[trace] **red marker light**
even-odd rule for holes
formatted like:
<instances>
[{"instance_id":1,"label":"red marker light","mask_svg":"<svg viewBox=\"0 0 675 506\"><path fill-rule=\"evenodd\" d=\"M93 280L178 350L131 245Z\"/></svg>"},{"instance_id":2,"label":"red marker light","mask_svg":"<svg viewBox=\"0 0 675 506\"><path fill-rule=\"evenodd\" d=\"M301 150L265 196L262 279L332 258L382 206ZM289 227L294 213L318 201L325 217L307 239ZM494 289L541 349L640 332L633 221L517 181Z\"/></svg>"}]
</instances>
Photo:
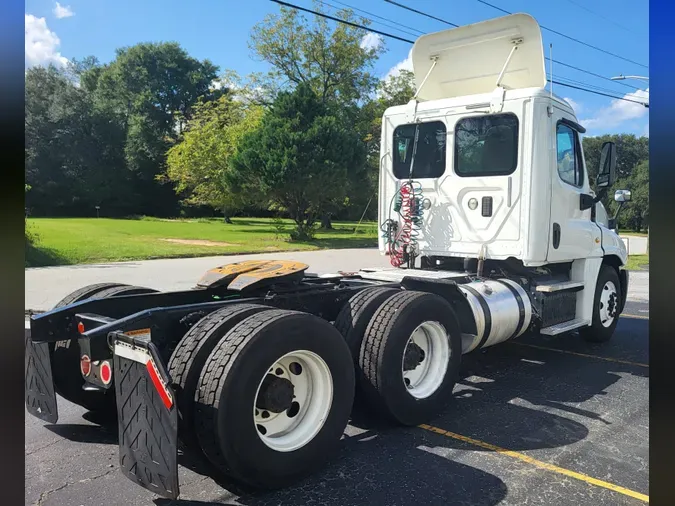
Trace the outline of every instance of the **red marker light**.
<instances>
[{"instance_id":1,"label":"red marker light","mask_svg":"<svg viewBox=\"0 0 675 506\"><path fill-rule=\"evenodd\" d=\"M101 363L100 370L100 377L102 382L106 385L110 383L112 376L112 370L110 365L109 362L105 361Z\"/></svg>"},{"instance_id":2,"label":"red marker light","mask_svg":"<svg viewBox=\"0 0 675 506\"><path fill-rule=\"evenodd\" d=\"M82 334L85 332L85 328L83 323L81 322L79 322L77 326L78 331L81 335Z\"/></svg>"},{"instance_id":3,"label":"red marker light","mask_svg":"<svg viewBox=\"0 0 675 506\"><path fill-rule=\"evenodd\" d=\"M90 376L89 375L91 371L91 362L90 358L86 355L81 356L80 366L82 375L86 376Z\"/></svg>"}]
</instances>

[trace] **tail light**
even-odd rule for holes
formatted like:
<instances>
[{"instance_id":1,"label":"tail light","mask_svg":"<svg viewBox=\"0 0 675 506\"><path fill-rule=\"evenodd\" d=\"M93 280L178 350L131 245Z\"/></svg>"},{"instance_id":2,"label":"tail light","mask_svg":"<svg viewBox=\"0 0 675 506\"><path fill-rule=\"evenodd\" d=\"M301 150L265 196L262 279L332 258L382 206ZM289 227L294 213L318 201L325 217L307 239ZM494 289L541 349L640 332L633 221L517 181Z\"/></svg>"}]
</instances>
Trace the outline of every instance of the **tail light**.
<instances>
[{"instance_id":1,"label":"tail light","mask_svg":"<svg viewBox=\"0 0 675 506\"><path fill-rule=\"evenodd\" d=\"M101 381L106 385L108 385L112 378L112 370L109 361L103 361L100 366L100 370L99 372Z\"/></svg>"},{"instance_id":2,"label":"tail light","mask_svg":"<svg viewBox=\"0 0 675 506\"><path fill-rule=\"evenodd\" d=\"M84 355L81 357L80 364L81 372L83 376L88 376L91 372L91 361L89 357L90 356Z\"/></svg>"}]
</instances>

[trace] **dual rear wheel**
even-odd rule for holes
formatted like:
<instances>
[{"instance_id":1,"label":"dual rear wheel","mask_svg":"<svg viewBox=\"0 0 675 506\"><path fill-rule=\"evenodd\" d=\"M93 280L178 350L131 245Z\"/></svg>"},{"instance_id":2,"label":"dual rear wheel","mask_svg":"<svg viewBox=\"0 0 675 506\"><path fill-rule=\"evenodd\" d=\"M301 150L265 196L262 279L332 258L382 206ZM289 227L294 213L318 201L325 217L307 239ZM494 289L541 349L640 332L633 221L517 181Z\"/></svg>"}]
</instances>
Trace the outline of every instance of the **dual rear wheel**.
<instances>
[{"instance_id":1,"label":"dual rear wheel","mask_svg":"<svg viewBox=\"0 0 675 506\"><path fill-rule=\"evenodd\" d=\"M358 381L357 390L360 403L376 414L403 425L416 425L427 421L442 410L452 398L451 394L458 377L461 360L461 335L459 323L451 305L440 296L430 293L382 288L374 288L360 291L343 308L336 321L336 327L342 332L352 351Z\"/></svg>"},{"instance_id":2,"label":"dual rear wheel","mask_svg":"<svg viewBox=\"0 0 675 506\"><path fill-rule=\"evenodd\" d=\"M351 411L355 381L350 352L342 336L330 323L310 314L250 304L233 304L207 315L185 335L169 360L169 370L177 397L181 428L179 435L187 447L200 448L204 456L221 472L242 483L259 488L279 488L294 482L321 467L336 452Z\"/></svg>"},{"instance_id":3,"label":"dual rear wheel","mask_svg":"<svg viewBox=\"0 0 675 506\"><path fill-rule=\"evenodd\" d=\"M220 472L239 482L258 488L279 488L294 482L322 467L335 454L351 413L355 391L378 412L399 423L410 425L421 423L438 412L450 398L457 377L461 355L459 325L450 306L441 298L431 294L390 289L366 289L354 296L344 308L334 325L313 315L254 304L234 304L220 309L204 317L185 335L170 358L169 369L179 409L180 436L186 447L196 448Z\"/></svg>"}]
</instances>

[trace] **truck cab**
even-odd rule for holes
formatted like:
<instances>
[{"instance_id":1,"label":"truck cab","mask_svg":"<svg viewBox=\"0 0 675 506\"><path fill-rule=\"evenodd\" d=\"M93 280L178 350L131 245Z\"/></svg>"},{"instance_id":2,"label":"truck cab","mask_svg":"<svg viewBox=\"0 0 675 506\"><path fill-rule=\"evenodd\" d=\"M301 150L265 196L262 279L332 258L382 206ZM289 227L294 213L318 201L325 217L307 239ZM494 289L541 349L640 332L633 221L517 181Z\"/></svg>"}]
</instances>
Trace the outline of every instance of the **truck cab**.
<instances>
[{"instance_id":1,"label":"truck cab","mask_svg":"<svg viewBox=\"0 0 675 506\"><path fill-rule=\"evenodd\" d=\"M379 220L381 224L392 218L392 204L403 180L413 179L426 207L414 235L419 254L426 257L480 257L503 260L513 257L532 267L581 259L613 256L622 266L627 259L622 240L597 218L606 216L591 187L580 137L585 132L569 103L547 90L541 33L535 20L527 14L517 14L420 37L413 48L412 57L418 93L416 99L407 104L389 108L384 115L382 125ZM387 236L380 238L379 247L384 253L387 249Z\"/></svg>"},{"instance_id":2,"label":"truck cab","mask_svg":"<svg viewBox=\"0 0 675 506\"><path fill-rule=\"evenodd\" d=\"M415 259L421 257L421 267L467 271L481 278L482 266L485 261L497 269L510 268L512 273L539 272L562 276L567 286L584 287L574 294L569 318L571 329L588 324L593 319L594 289L603 264L613 268L620 280L619 297L624 301L627 288L626 247L614 229L600 200L616 180L616 146L605 143L594 191L591 185L580 138L585 132L569 103L546 88L547 80L541 31L535 19L526 14L515 14L419 37L411 53L417 91L410 103L389 108L383 116L379 183L379 220L383 233L379 240L380 251L391 256L393 266L415 268Z\"/></svg>"}]
</instances>

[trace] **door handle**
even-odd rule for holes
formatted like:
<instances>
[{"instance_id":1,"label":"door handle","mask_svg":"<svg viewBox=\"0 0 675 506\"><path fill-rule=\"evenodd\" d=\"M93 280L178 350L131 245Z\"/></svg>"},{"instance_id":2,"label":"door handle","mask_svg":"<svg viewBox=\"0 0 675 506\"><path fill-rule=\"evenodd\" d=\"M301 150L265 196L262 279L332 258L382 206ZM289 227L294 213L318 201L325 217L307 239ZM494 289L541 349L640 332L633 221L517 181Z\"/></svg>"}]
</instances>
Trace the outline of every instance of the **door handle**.
<instances>
[{"instance_id":1,"label":"door handle","mask_svg":"<svg viewBox=\"0 0 675 506\"><path fill-rule=\"evenodd\" d=\"M552 244L555 250L559 247L561 236L561 229L559 224L554 222L553 226L552 237Z\"/></svg>"}]
</instances>

